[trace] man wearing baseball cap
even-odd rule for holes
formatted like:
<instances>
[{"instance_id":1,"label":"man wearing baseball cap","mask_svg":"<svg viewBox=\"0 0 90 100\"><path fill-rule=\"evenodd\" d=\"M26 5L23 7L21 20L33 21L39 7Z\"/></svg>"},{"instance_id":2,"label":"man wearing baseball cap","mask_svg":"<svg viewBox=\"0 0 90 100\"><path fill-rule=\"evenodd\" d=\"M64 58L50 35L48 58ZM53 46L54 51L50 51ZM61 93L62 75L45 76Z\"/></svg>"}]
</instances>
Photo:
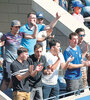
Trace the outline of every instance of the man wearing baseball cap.
<instances>
[{"instance_id":1,"label":"man wearing baseball cap","mask_svg":"<svg viewBox=\"0 0 90 100\"><path fill-rule=\"evenodd\" d=\"M21 26L21 25L20 21L16 20L12 20L11 25L11 27L16 26Z\"/></svg>"},{"instance_id":2,"label":"man wearing baseball cap","mask_svg":"<svg viewBox=\"0 0 90 100\"><path fill-rule=\"evenodd\" d=\"M44 16L42 12L37 12L36 14L37 20L37 24L43 24L43 23L44 19L43 21L44 17Z\"/></svg>"},{"instance_id":3,"label":"man wearing baseball cap","mask_svg":"<svg viewBox=\"0 0 90 100\"><path fill-rule=\"evenodd\" d=\"M84 23L84 19L82 15L80 14L82 9L83 6L84 8L84 6L80 0L76 0L72 2L72 5L74 9L74 11L73 15L79 22Z\"/></svg>"},{"instance_id":4,"label":"man wearing baseball cap","mask_svg":"<svg viewBox=\"0 0 90 100\"><path fill-rule=\"evenodd\" d=\"M17 55L17 50L20 46L21 41L22 37L23 36L17 33L19 33L19 29L21 25L20 21L16 20L12 20L11 23L11 29L10 27L11 31L7 33L2 36L1 41L5 43L2 45L5 46L4 63L3 61L4 74L3 81L2 80L1 90L4 91L8 86L9 88L11 84L9 84L10 82L11 77L10 70L10 64L16 59Z\"/></svg>"},{"instance_id":5,"label":"man wearing baseball cap","mask_svg":"<svg viewBox=\"0 0 90 100\"><path fill-rule=\"evenodd\" d=\"M73 1L72 2L72 6L75 7L82 7L80 8L84 7L84 6L80 0L75 0Z\"/></svg>"},{"instance_id":6,"label":"man wearing baseball cap","mask_svg":"<svg viewBox=\"0 0 90 100\"><path fill-rule=\"evenodd\" d=\"M1 37L1 41L3 44L3 46L5 46L4 63L3 61L4 75L4 77L2 82L1 89L3 91L6 89L11 87L11 75L10 66L13 61L16 60L17 56L17 50L20 46L22 37L23 38L27 38L28 39L35 38L36 32L37 34L37 30L36 28L33 35L27 35L27 34L23 32L19 32L19 31L21 24L19 20L12 20L11 23L11 29L10 27L11 31L5 34Z\"/></svg>"}]
</instances>

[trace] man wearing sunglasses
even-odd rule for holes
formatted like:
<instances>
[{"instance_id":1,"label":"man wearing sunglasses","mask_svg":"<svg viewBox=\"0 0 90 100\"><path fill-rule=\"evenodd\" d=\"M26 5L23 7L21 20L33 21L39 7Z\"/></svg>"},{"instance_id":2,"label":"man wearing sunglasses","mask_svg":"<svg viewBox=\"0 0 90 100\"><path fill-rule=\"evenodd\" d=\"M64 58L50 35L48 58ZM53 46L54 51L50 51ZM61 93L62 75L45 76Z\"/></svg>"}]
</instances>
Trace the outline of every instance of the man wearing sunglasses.
<instances>
[{"instance_id":1,"label":"man wearing sunglasses","mask_svg":"<svg viewBox=\"0 0 90 100\"><path fill-rule=\"evenodd\" d=\"M87 59L85 57L88 51L88 44L83 40L85 36L85 30L82 28L78 28L78 30L77 28L75 32L78 34L78 45L80 46L82 54L82 58L85 60ZM84 89L87 85L87 71L86 67L82 67L81 69L82 73L82 77Z\"/></svg>"}]
</instances>

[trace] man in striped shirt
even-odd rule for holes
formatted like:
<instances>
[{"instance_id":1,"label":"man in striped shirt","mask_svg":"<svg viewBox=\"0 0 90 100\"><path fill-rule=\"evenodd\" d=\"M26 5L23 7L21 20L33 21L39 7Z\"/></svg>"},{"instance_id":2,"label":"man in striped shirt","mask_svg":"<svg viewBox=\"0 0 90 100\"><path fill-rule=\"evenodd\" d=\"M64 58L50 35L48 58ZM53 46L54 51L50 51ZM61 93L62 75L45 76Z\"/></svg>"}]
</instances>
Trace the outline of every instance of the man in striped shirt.
<instances>
[{"instance_id":1,"label":"man in striped shirt","mask_svg":"<svg viewBox=\"0 0 90 100\"><path fill-rule=\"evenodd\" d=\"M10 67L11 68L12 76L13 90L13 100L22 100L20 99L25 100L23 99L27 100L30 100L30 94L29 79L29 74L30 76L29 68L29 64L27 60L28 56L28 49L24 48L25 47L20 47L17 51L18 56L16 60L14 61L13 62Z\"/></svg>"}]
</instances>

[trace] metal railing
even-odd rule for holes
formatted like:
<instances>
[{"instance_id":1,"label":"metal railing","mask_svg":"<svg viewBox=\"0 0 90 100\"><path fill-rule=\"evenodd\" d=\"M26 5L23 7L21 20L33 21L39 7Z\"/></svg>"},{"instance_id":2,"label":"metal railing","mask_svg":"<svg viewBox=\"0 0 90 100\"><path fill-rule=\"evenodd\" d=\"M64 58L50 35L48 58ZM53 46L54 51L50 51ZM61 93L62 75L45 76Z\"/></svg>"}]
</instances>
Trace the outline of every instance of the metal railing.
<instances>
[{"instance_id":1,"label":"metal railing","mask_svg":"<svg viewBox=\"0 0 90 100\"><path fill-rule=\"evenodd\" d=\"M85 92L86 89L90 90L90 87L86 87L86 88L81 89L69 92L55 96L45 99L43 100L59 100L60 98L60 100L66 97L75 96L73 95L77 96L80 95ZM74 99L73 98L73 100L74 100Z\"/></svg>"}]
</instances>

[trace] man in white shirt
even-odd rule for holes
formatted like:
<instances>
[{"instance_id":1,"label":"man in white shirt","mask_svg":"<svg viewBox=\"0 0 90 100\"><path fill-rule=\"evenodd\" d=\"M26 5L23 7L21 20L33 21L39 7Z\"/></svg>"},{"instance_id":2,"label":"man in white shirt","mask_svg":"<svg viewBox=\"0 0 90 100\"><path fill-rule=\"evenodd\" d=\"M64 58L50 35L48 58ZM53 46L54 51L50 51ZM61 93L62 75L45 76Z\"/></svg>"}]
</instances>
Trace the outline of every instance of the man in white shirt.
<instances>
[{"instance_id":1,"label":"man in white shirt","mask_svg":"<svg viewBox=\"0 0 90 100\"><path fill-rule=\"evenodd\" d=\"M43 97L44 99L48 98L52 96L52 97L55 96L59 95L59 86L57 81L58 77L58 74L60 66L61 64L62 69L66 69L68 64L69 64L70 60L73 60L73 58L69 60L65 63L63 55L60 51L60 42L58 40L54 40L54 39L50 41L49 46L50 44L50 49L46 54L45 56L47 61L48 71L48 75L46 74L47 75L44 74L42 79L43 85Z\"/></svg>"}]
</instances>

